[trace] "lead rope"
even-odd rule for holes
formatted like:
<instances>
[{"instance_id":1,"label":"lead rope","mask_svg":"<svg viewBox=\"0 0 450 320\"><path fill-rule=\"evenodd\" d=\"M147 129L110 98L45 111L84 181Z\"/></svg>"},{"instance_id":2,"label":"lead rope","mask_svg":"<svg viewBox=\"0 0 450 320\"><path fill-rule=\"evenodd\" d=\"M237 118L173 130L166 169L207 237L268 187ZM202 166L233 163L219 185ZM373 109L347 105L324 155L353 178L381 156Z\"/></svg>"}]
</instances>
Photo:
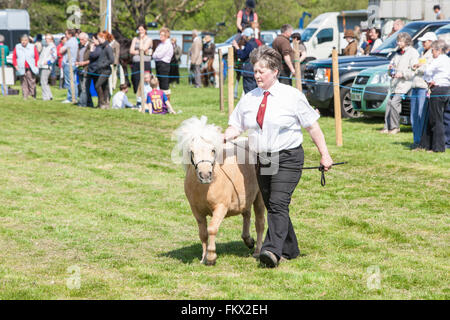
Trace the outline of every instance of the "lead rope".
<instances>
[{"instance_id":1,"label":"lead rope","mask_svg":"<svg viewBox=\"0 0 450 320\"><path fill-rule=\"evenodd\" d=\"M309 170L318 169L320 172L321 170L321 184L324 188L326 184L325 172L323 164L319 166L307 167L303 167L302 170ZM278 165L279 167L279 163L277 163L269 159L259 155L257 156L263 159L263 160L267 160L267 161ZM250 152L248 149L238 145L238 144L232 141L227 141L234 145L247 151ZM341 162L337 163L333 163L332 166L343 165L348 163L346 162Z\"/></svg>"}]
</instances>

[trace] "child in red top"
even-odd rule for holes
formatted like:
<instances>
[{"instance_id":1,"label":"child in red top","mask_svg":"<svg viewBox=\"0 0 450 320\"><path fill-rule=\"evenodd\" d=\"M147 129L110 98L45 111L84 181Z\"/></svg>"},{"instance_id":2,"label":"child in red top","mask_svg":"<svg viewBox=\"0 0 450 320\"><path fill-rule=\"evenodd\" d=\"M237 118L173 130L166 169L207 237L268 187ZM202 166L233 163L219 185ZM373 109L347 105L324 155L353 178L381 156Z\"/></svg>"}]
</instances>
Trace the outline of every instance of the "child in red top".
<instances>
[{"instance_id":1,"label":"child in red top","mask_svg":"<svg viewBox=\"0 0 450 320\"><path fill-rule=\"evenodd\" d=\"M152 87L152 91L148 93L146 102L145 107L145 112L150 112L150 104L151 106L151 114L165 114L169 113L174 114L176 113L172 107L167 97L162 90L158 89L159 85L159 82L156 76L151 75L150 86Z\"/></svg>"}]
</instances>

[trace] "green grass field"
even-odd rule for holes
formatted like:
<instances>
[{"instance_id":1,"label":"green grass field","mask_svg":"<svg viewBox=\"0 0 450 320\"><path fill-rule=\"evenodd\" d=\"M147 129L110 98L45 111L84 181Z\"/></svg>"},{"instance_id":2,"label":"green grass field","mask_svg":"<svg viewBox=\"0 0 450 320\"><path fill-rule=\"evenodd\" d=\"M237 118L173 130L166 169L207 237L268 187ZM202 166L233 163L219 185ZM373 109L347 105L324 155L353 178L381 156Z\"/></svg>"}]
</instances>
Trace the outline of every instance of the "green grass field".
<instances>
[{"instance_id":1,"label":"green grass field","mask_svg":"<svg viewBox=\"0 0 450 320\"><path fill-rule=\"evenodd\" d=\"M220 228L217 240L217 265L210 267L200 264L202 251L196 223L183 191L184 169L171 162L172 132L184 120L192 116L207 115L210 121L225 128L228 114L219 112L218 89L191 89L183 78L183 84L173 88L172 104L180 114L163 116L144 115L132 110L100 110L61 104L66 92L52 88L57 101L43 103L41 99L24 101L20 96L0 97L0 299L449 299L449 211L450 153L440 154L409 151L412 135L410 127L402 127L402 132L394 137L377 133L383 126L381 119L343 120L344 147L335 147L334 118L322 117L319 122L325 134L334 161L349 161L347 165L333 168L327 175L327 187L321 187L319 171L305 171L294 194L291 205L291 217L300 243L301 257L282 264L276 269L261 269L240 238L242 222L240 217L226 219ZM310 138L305 136L305 166L318 165L319 155ZM256 236L252 222L252 236Z\"/></svg>"}]
</instances>

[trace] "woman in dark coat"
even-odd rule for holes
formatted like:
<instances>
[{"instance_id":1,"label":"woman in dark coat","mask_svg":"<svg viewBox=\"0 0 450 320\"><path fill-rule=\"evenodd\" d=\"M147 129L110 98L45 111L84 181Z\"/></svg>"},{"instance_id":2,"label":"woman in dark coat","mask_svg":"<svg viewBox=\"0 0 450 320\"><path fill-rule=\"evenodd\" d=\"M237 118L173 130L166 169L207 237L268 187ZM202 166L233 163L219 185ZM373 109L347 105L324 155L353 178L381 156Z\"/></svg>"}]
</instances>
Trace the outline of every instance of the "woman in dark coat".
<instances>
[{"instance_id":1,"label":"woman in dark coat","mask_svg":"<svg viewBox=\"0 0 450 320\"><path fill-rule=\"evenodd\" d=\"M98 78L95 84L95 86L98 96L98 104L101 109L108 109L110 103L109 82L108 80L112 73L111 66L114 62L114 54L112 49L107 40L108 36L108 32L104 31L97 34L100 45L99 46L101 50L98 60L97 68L96 73L98 74Z\"/></svg>"}]
</instances>

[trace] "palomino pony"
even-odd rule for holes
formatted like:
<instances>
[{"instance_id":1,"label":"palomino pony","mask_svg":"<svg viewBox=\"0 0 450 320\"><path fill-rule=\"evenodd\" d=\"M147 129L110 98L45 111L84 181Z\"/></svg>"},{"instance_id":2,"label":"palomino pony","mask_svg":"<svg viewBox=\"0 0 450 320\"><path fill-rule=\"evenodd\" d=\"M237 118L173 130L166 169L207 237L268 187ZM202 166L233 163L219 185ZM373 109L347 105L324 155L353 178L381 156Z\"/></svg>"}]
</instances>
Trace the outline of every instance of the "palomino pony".
<instances>
[{"instance_id":1,"label":"palomino pony","mask_svg":"<svg viewBox=\"0 0 450 320\"><path fill-rule=\"evenodd\" d=\"M219 227L224 218L241 214L243 218L242 238L247 247L252 249L256 243L249 233L252 204L254 206L255 218L255 223L257 238L254 256L258 257L261 250L265 219L264 215L265 209L263 200L257 182L255 165L250 163L249 158L247 137L235 141L242 148L234 149L235 145L230 143L223 144L223 135L220 128L211 124L207 124L207 118L203 115L200 119L194 117L184 121L176 131L175 136L178 141L176 151L182 155L182 161L186 169L185 185L185 192L198 225L200 238L203 250L201 262L210 265L214 265L217 259L215 242ZM212 217L208 226L207 221L208 215Z\"/></svg>"}]
</instances>

